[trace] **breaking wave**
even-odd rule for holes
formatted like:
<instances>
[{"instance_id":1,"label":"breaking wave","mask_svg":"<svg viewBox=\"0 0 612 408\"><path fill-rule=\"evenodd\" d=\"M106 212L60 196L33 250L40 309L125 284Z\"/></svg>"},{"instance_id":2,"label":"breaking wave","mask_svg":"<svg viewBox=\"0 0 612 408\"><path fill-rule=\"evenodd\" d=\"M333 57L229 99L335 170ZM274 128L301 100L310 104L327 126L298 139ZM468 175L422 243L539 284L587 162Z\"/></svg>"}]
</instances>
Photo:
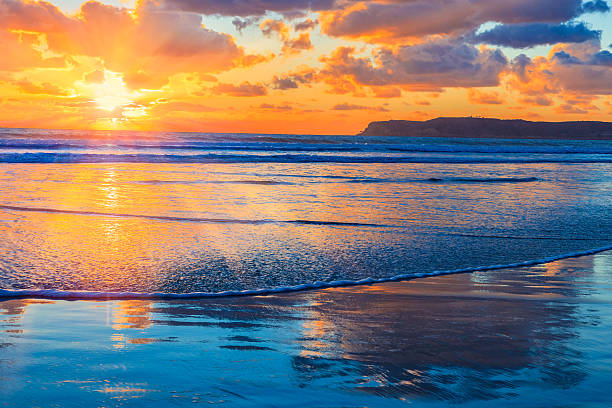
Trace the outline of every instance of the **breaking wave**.
<instances>
[{"instance_id":1,"label":"breaking wave","mask_svg":"<svg viewBox=\"0 0 612 408\"><path fill-rule=\"evenodd\" d=\"M187 299L250 296L259 296L340 287L377 284L375 283L395 282L435 276L477 272L512 268L525 267L548 263L564 259L591 255L612 250L612 244L608 246L577 252L563 254L539 259L501 265L478 266L459 269L428 272L419 272L396 275L388 278L367 278L359 280L341 280L325 282L320 281L291 286L282 286L270 288L261 288L237 291L233 290L218 292L165 293L121 292L85 291L69 291L50 289L24 289L20 290L0 289L0 298L38 298L64 300L110 300L133 299Z\"/></svg>"},{"instance_id":2,"label":"breaking wave","mask_svg":"<svg viewBox=\"0 0 612 408\"><path fill-rule=\"evenodd\" d=\"M576 157L570 156L503 156L403 156L385 155L373 156L369 155L359 156L326 155L308 154L268 154L264 155L242 154L219 154L215 153L192 155L168 154L130 154L63 153L38 152L18 153L6 153L0 153L0 163L345 163L349 164L368 163L449 163L453 164L504 163L510 164L547 163L558 163L579 164L612 163L612 156L605 156L597 155Z\"/></svg>"}]
</instances>

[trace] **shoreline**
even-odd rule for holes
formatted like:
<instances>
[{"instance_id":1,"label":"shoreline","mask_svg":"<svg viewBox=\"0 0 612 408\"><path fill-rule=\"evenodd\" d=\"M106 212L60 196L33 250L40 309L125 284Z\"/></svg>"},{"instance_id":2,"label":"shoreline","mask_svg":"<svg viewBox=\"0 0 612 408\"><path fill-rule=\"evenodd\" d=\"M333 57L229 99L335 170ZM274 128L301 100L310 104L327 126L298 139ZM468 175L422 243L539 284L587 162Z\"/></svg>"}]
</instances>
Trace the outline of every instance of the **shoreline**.
<instances>
[{"instance_id":1,"label":"shoreline","mask_svg":"<svg viewBox=\"0 0 612 408\"><path fill-rule=\"evenodd\" d=\"M21 299L25 298L38 299L63 300L137 300L141 299L158 300L188 299L227 298L275 295L276 294L314 291L323 289L373 285L392 282L402 282L425 278L513 268L518 268L541 265L561 260L588 256L612 250L612 244L606 246L583 251L564 254L533 260L523 261L509 264L471 267L459 269L396 275L388 278L367 278L360 280L346 280L326 282L317 282L285 287L256 289L239 291L172 293L117 292L81 291L46 289L20 289L14 290L0 289L0 301L7 299Z\"/></svg>"},{"instance_id":2,"label":"shoreline","mask_svg":"<svg viewBox=\"0 0 612 408\"><path fill-rule=\"evenodd\" d=\"M67 403L66 394L81 405L187 406L195 402L222 403L232 406L339 406L328 401L341 401L343 407L448 406L474 407L501 406L608 406L612 401L605 385L612 374L612 347L607 340L612 332L612 251L567 259L532 266L432 277L422 279L264 296L201 299L80 301L29 299L5 299L0 302L0 396L0 406L46 406ZM294 403L290 395L301 396Z\"/></svg>"}]
</instances>

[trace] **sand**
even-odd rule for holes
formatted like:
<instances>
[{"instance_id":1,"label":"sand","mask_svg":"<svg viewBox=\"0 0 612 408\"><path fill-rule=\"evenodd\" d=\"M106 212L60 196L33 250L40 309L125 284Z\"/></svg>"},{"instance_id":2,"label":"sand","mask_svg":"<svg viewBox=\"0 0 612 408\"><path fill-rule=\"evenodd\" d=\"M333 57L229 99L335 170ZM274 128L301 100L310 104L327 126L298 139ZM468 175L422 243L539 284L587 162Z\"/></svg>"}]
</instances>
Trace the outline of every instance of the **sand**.
<instances>
[{"instance_id":1,"label":"sand","mask_svg":"<svg viewBox=\"0 0 612 408\"><path fill-rule=\"evenodd\" d=\"M226 406L315 406L320 407L457 406L612 407L610 391L612 371L612 251L596 255L567 259L539 266L419 279L406 282L340 288L272 296L179 301L61 301L18 299L0 301L0 407L185 406L204 402Z\"/></svg>"}]
</instances>

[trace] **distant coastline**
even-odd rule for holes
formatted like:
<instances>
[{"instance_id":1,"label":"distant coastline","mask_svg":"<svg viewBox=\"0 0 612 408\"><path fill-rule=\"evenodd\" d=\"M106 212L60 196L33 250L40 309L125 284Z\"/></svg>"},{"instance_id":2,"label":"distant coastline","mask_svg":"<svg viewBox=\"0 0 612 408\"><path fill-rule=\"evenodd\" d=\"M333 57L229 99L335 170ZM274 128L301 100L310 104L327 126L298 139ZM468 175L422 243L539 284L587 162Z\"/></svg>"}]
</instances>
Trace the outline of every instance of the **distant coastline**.
<instances>
[{"instance_id":1,"label":"distant coastline","mask_svg":"<svg viewBox=\"0 0 612 408\"><path fill-rule=\"evenodd\" d=\"M523 120L506 120L489 118L469 117L441 117L424 121L393 120L371 122L364 131L357 135L364 136L391 136L424 137L477 138L526 139L554 139L577 140L612 140L612 122L582 121L554 122L535 122Z\"/></svg>"}]
</instances>

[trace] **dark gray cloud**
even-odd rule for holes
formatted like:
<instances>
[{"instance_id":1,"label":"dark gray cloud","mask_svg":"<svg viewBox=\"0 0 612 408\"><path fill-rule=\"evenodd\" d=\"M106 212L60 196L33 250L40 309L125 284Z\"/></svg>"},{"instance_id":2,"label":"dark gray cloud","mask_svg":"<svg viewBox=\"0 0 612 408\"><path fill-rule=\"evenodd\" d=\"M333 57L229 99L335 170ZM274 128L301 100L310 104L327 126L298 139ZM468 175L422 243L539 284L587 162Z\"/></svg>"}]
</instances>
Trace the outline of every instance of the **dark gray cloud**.
<instances>
[{"instance_id":1,"label":"dark gray cloud","mask_svg":"<svg viewBox=\"0 0 612 408\"><path fill-rule=\"evenodd\" d=\"M290 77L281 77L275 76L273 80L273 87L276 89L284 90L293 89L297 89L299 85L298 86L298 82L294 79Z\"/></svg>"},{"instance_id":2,"label":"dark gray cloud","mask_svg":"<svg viewBox=\"0 0 612 408\"><path fill-rule=\"evenodd\" d=\"M353 48L341 48L329 57L324 59L326 66L322 72L329 80L349 76L358 84L376 86L401 85L428 88L496 86L499 82L499 74L506 68L508 61L499 50L481 50L471 45L463 43L456 39L440 39L411 46L404 46L395 51L381 49L373 62L370 58L355 58Z\"/></svg>"},{"instance_id":3,"label":"dark gray cloud","mask_svg":"<svg viewBox=\"0 0 612 408\"><path fill-rule=\"evenodd\" d=\"M572 55L565 51L558 51L553 55L553 59L557 60L563 64L570 64L579 65L583 63L580 59Z\"/></svg>"},{"instance_id":4,"label":"dark gray cloud","mask_svg":"<svg viewBox=\"0 0 612 408\"><path fill-rule=\"evenodd\" d=\"M258 19L256 18L241 18L237 17L232 20L232 24L241 35L242 31L248 27L257 23Z\"/></svg>"},{"instance_id":5,"label":"dark gray cloud","mask_svg":"<svg viewBox=\"0 0 612 408\"><path fill-rule=\"evenodd\" d=\"M355 110L366 110L382 112L388 112L390 111L386 108L381 106L368 106L345 103L344 103L343 103L332 106L332 110L346 111Z\"/></svg>"},{"instance_id":6,"label":"dark gray cloud","mask_svg":"<svg viewBox=\"0 0 612 408\"><path fill-rule=\"evenodd\" d=\"M606 50L601 50L588 57L581 59L565 51L559 51L554 54L553 58L565 65L590 65L597 66L612 67L612 53Z\"/></svg>"},{"instance_id":7,"label":"dark gray cloud","mask_svg":"<svg viewBox=\"0 0 612 408\"><path fill-rule=\"evenodd\" d=\"M590 61L592 65L596 65L607 66L612 67L612 53L606 50L602 50L592 56Z\"/></svg>"},{"instance_id":8,"label":"dark gray cloud","mask_svg":"<svg viewBox=\"0 0 612 408\"><path fill-rule=\"evenodd\" d=\"M532 60L524 54L520 54L511 61L510 66L511 71L515 73L520 80L524 82L528 81L528 67L532 64Z\"/></svg>"},{"instance_id":9,"label":"dark gray cloud","mask_svg":"<svg viewBox=\"0 0 612 408\"><path fill-rule=\"evenodd\" d=\"M582 6L582 11L586 13L601 12L606 12L610 11L610 8L606 1L600 0L593 0L595 1L591 1L585 2Z\"/></svg>"},{"instance_id":10,"label":"dark gray cloud","mask_svg":"<svg viewBox=\"0 0 612 408\"><path fill-rule=\"evenodd\" d=\"M168 8L194 12L209 15L216 14L228 16L260 16L269 11L279 12L285 14L289 14L306 10L310 10L314 11L331 9L334 5L335 0L162 0L163 6Z\"/></svg>"},{"instance_id":11,"label":"dark gray cloud","mask_svg":"<svg viewBox=\"0 0 612 408\"><path fill-rule=\"evenodd\" d=\"M323 31L332 36L370 37L372 42L397 38L419 36L434 34L455 34L468 32L475 29L484 23L493 21L505 24L545 23L557 24L569 21L586 12L603 12L608 4L602 0L582 4L582 0L506 0L502 1L482 0L417 0L401 1L365 2L364 7L340 9L326 13L321 18Z\"/></svg>"},{"instance_id":12,"label":"dark gray cloud","mask_svg":"<svg viewBox=\"0 0 612 408\"><path fill-rule=\"evenodd\" d=\"M291 73L284 76L276 76L273 78L272 85L273 88L283 90L294 89L298 88L300 84L309 84L315 80L316 74L314 70L307 70L301 72Z\"/></svg>"},{"instance_id":13,"label":"dark gray cloud","mask_svg":"<svg viewBox=\"0 0 612 408\"><path fill-rule=\"evenodd\" d=\"M494 45L511 47L516 48L526 48L538 45L543 45L559 43L579 43L591 40L598 40L601 35L601 31L591 30L583 23L549 24L550 23L527 23L529 24L500 25L474 36L473 41L479 43L485 43Z\"/></svg>"},{"instance_id":14,"label":"dark gray cloud","mask_svg":"<svg viewBox=\"0 0 612 408\"><path fill-rule=\"evenodd\" d=\"M314 29L318 23L318 20L315 20L307 19L305 20L294 24L294 30L297 31L306 31Z\"/></svg>"}]
</instances>

